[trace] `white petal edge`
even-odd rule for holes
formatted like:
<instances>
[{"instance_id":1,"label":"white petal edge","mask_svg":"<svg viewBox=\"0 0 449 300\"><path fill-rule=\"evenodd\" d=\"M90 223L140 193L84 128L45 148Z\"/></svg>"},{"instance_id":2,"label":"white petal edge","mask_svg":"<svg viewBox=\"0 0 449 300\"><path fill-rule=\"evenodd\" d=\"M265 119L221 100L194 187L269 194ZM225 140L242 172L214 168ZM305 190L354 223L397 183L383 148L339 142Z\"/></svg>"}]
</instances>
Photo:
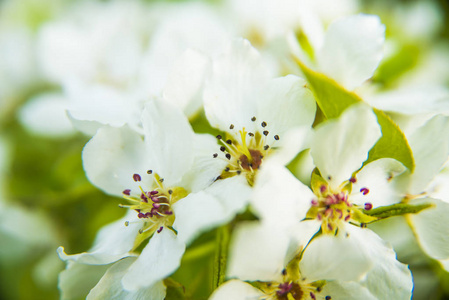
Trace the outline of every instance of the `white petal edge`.
<instances>
[{"instance_id":1,"label":"white petal edge","mask_svg":"<svg viewBox=\"0 0 449 300\"><path fill-rule=\"evenodd\" d=\"M129 267L128 272L123 276L122 283L124 289L131 291L135 291L142 288L151 286L157 282L167 277L175 271L179 267L181 258L185 250L185 244L181 242L171 230L167 228L163 228L162 232L154 234L135 262Z\"/></svg>"},{"instance_id":2,"label":"white petal edge","mask_svg":"<svg viewBox=\"0 0 449 300\"><path fill-rule=\"evenodd\" d=\"M135 239L142 224L138 222L132 222L137 220L135 211L130 211L124 218L107 225L100 229L95 240L92 248L87 252L71 255L65 254L63 247L59 247L57 251L61 259L65 261L73 261L79 263L96 265L101 264L108 264L127 256L131 256L130 252L133 247ZM128 226L124 226L126 221L130 221Z\"/></svg>"},{"instance_id":3,"label":"white petal edge","mask_svg":"<svg viewBox=\"0 0 449 300\"><path fill-rule=\"evenodd\" d=\"M137 259L133 258L126 258L121 260L110 266L106 272L95 287L91 290L86 299L88 300L113 299L134 300L145 299L164 300L166 293L166 288L161 280L147 288L140 289L136 291L132 292L124 290L121 284L121 280L131 264Z\"/></svg>"},{"instance_id":4,"label":"white petal edge","mask_svg":"<svg viewBox=\"0 0 449 300\"><path fill-rule=\"evenodd\" d=\"M317 60L319 69L324 73L330 76L349 90L352 90L360 85L372 76L383 56L383 45L385 38L385 27L380 21L379 16L359 14L340 19L332 23L325 34L323 46L317 53Z\"/></svg>"},{"instance_id":5,"label":"white petal edge","mask_svg":"<svg viewBox=\"0 0 449 300\"><path fill-rule=\"evenodd\" d=\"M180 181L183 176L192 166L194 158L194 133L186 117L179 108L170 103L156 99L147 103L142 114L142 121L145 137L145 141L152 165L148 167L161 176L164 180L167 186L172 186Z\"/></svg>"},{"instance_id":6,"label":"white petal edge","mask_svg":"<svg viewBox=\"0 0 449 300\"><path fill-rule=\"evenodd\" d=\"M345 110L341 116L337 119L330 120L317 126L312 142L311 153L315 164L318 168L322 176L330 183L332 190L338 190L339 185L350 178L353 172L357 171L368 157L368 152L374 145L381 136L381 130L376 117L371 108L364 104L356 104Z\"/></svg>"},{"instance_id":7,"label":"white petal edge","mask_svg":"<svg viewBox=\"0 0 449 300\"><path fill-rule=\"evenodd\" d=\"M210 297L209 300L227 300L231 299L236 300L256 300L261 299L261 297L265 295L259 290L255 288L249 284L238 280L230 280L221 285Z\"/></svg>"},{"instance_id":8,"label":"white petal edge","mask_svg":"<svg viewBox=\"0 0 449 300\"><path fill-rule=\"evenodd\" d=\"M127 127L115 128L106 126L99 129L97 133L85 146L82 153L83 163L84 169L89 180L95 185L110 195L123 196L122 192L126 189L138 188L133 179L133 173L146 174L146 162L147 162L144 142L141 135Z\"/></svg>"}]
</instances>

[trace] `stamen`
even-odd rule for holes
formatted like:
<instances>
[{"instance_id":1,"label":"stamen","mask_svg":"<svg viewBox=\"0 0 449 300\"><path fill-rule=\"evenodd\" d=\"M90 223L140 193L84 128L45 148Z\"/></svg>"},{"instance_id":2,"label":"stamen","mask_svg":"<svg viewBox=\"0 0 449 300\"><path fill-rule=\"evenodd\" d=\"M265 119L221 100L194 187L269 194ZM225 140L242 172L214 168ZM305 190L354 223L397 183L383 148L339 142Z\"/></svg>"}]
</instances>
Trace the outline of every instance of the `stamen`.
<instances>
[{"instance_id":1,"label":"stamen","mask_svg":"<svg viewBox=\"0 0 449 300\"><path fill-rule=\"evenodd\" d=\"M373 207L372 203L365 203L364 207L366 211L367 210L371 210Z\"/></svg>"},{"instance_id":2,"label":"stamen","mask_svg":"<svg viewBox=\"0 0 449 300\"><path fill-rule=\"evenodd\" d=\"M327 296L326 295L325 300L331 300L332 299L331 296Z\"/></svg>"},{"instance_id":3,"label":"stamen","mask_svg":"<svg viewBox=\"0 0 449 300\"><path fill-rule=\"evenodd\" d=\"M125 226L129 226L129 221L125 221Z\"/></svg>"},{"instance_id":4,"label":"stamen","mask_svg":"<svg viewBox=\"0 0 449 300\"><path fill-rule=\"evenodd\" d=\"M232 145L232 140L228 139L226 142L227 144Z\"/></svg>"},{"instance_id":5,"label":"stamen","mask_svg":"<svg viewBox=\"0 0 449 300\"><path fill-rule=\"evenodd\" d=\"M228 160L232 159L231 158L231 155L228 153L225 155Z\"/></svg>"},{"instance_id":6,"label":"stamen","mask_svg":"<svg viewBox=\"0 0 449 300\"><path fill-rule=\"evenodd\" d=\"M264 148L264 150L268 150L269 149L269 145L265 145Z\"/></svg>"},{"instance_id":7,"label":"stamen","mask_svg":"<svg viewBox=\"0 0 449 300\"><path fill-rule=\"evenodd\" d=\"M152 174L153 171L151 170L147 170L147 174Z\"/></svg>"},{"instance_id":8,"label":"stamen","mask_svg":"<svg viewBox=\"0 0 449 300\"><path fill-rule=\"evenodd\" d=\"M221 135L217 135L216 138L220 140L222 139L222 136Z\"/></svg>"},{"instance_id":9,"label":"stamen","mask_svg":"<svg viewBox=\"0 0 449 300\"><path fill-rule=\"evenodd\" d=\"M251 121L255 122L256 121L256 117L254 115L251 119Z\"/></svg>"},{"instance_id":10,"label":"stamen","mask_svg":"<svg viewBox=\"0 0 449 300\"><path fill-rule=\"evenodd\" d=\"M327 190L327 186L325 185L321 185L320 188L320 192L323 193Z\"/></svg>"},{"instance_id":11,"label":"stamen","mask_svg":"<svg viewBox=\"0 0 449 300\"><path fill-rule=\"evenodd\" d=\"M221 146L220 149L220 151L224 152L226 149L224 146Z\"/></svg>"},{"instance_id":12,"label":"stamen","mask_svg":"<svg viewBox=\"0 0 449 300\"><path fill-rule=\"evenodd\" d=\"M215 152L213 155L213 158L217 158L218 156L217 152L216 154Z\"/></svg>"},{"instance_id":13,"label":"stamen","mask_svg":"<svg viewBox=\"0 0 449 300\"><path fill-rule=\"evenodd\" d=\"M133 180L136 182L141 181L141 176L138 174L133 174Z\"/></svg>"},{"instance_id":14,"label":"stamen","mask_svg":"<svg viewBox=\"0 0 449 300\"><path fill-rule=\"evenodd\" d=\"M360 193L361 191L363 195L367 195L369 193L369 189L364 187L365 188L360 189Z\"/></svg>"},{"instance_id":15,"label":"stamen","mask_svg":"<svg viewBox=\"0 0 449 300\"><path fill-rule=\"evenodd\" d=\"M250 132L248 132L248 134L250 137L254 137L254 133Z\"/></svg>"},{"instance_id":16,"label":"stamen","mask_svg":"<svg viewBox=\"0 0 449 300\"><path fill-rule=\"evenodd\" d=\"M265 131L267 130L263 131L263 135L267 136L269 133L269 131Z\"/></svg>"},{"instance_id":17,"label":"stamen","mask_svg":"<svg viewBox=\"0 0 449 300\"><path fill-rule=\"evenodd\" d=\"M267 125L267 124L264 120L261 124L262 127L266 127Z\"/></svg>"},{"instance_id":18,"label":"stamen","mask_svg":"<svg viewBox=\"0 0 449 300\"><path fill-rule=\"evenodd\" d=\"M232 123L229 128L229 129L233 130L231 129L234 129L234 125Z\"/></svg>"},{"instance_id":19,"label":"stamen","mask_svg":"<svg viewBox=\"0 0 449 300\"><path fill-rule=\"evenodd\" d=\"M122 193L126 195L130 196L131 190L129 189L125 189Z\"/></svg>"},{"instance_id":20,"label":"stamen","mask_svg":"<svg viewBox=\"0 0 449 300\"><path fill-rule=\"evenodd\" d=\"M279 140L280 139L278 135L275 135L274 138L275 140Z\"/></svg>"},{"instance_id":21,"label":"stamen","mask_svg":"<svg viewBox=\"0 0 449 300\"><path fill-rule=\"evenodd\" d=\"M310 292L310 296L312 300L316 300L316 297L314 293L312 292Z\"/></svg>"},{"instance_id":22,"label":"stamen","mask_svg":"<svg viewBox=\"0 0 449 300\"><path fill-rule=\"evenodd\" d=\"M356 181L357 181L355 177L351 177L349 181L352 183L356 183Z\"/></svg>"}]
</instances>

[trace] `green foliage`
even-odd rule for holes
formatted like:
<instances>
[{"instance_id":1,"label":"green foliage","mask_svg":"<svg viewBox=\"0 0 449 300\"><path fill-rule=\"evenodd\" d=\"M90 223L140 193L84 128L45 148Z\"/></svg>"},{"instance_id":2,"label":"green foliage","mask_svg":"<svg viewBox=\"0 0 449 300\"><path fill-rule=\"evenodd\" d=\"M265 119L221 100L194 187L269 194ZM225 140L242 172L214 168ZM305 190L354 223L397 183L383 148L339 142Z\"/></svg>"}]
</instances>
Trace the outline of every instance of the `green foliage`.
<instances>
[{"instance_id":1,"label":"green foliage","mask_svg":"<svg viewBox=\"0 0 449 300\"><path fill-rule=\"evenodd\" d=\"M417 45L409 44L405 44L396 51L393 55L382 61L375 74L373 78L373 82L381 83L385 87L391 86L392 84L404 74L416 66L420 58L420 50Z\"/></svg>"},{"instance_id":2,"label":"green foliage","mask_svg":"<svg viewBox=\"0 0 449 300\"><path fill-rule=\"evenodd\" d=\"M417 205L413 205L405 203L399 203L391 205L379 207L371 210L363 210L364 214L375 217L379 219L382 219L395 216L410 214L414 214L418 213L423 210L434 206L430 203L426 203Z\"/></svg>"},{"instance_id":3,"label":"green foliage","mask_svg":"<svg viewBox=\"0 0 449 300\"><path fill-rule=\"evenodd\" d=\"M325 118L329 119L336 118L347 108L352 105L363 101L358 95L345 89L332 79L325 75L312 70L306 66L301 61L297 60L296 61L307 79L314 94L318 105ZM382 131L382 136L376 144L370 151L368 159L366 163L377 159L386 157L393 158L399 161L412 171L414 170L414 161L411 149L404 135L397 125L382 111L374 109L377 119Z\"/></svg>"}]
</instances>

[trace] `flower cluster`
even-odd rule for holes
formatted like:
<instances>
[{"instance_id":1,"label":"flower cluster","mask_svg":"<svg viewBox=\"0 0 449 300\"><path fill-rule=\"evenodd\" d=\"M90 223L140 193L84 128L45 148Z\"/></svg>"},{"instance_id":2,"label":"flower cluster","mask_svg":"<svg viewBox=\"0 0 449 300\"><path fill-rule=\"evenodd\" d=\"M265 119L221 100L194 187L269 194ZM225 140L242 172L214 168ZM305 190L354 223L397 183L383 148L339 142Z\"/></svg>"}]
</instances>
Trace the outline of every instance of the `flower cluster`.
<instances>
[{"instance_id":1,"label":"flower cluster","mask_svg":"<svg viewBox=\"0 0 449 300\"><path fill-rule=\"evenodd\" d=\"M70 9L39 26L35 38L39 71L45 80L59 89L37 95L20 113L21 121L44 135L63 136L79 131L90 137L81 154L87 180L105 193L119 199L124 216L100 229L90 250L76 254L67 247L56 250L67 268L58 275L61 299L215 299L327 300L350 299L411 299L416 282L405 258L411 251L443 272L449 271L449 224L445 221L449 207L449 90L434 80L415 85L394 65L402 52L386 51L392 42L402 47L401 40L385 36L386 28L379 16L361 13L355 1L342 1L337 10L332 1L267 0L257 1L228 0L216 5L199 2L146 4L136 1L84 2L70 4ZM54 117L36 112L51 110Z\"/></svg>"}]
</instances>

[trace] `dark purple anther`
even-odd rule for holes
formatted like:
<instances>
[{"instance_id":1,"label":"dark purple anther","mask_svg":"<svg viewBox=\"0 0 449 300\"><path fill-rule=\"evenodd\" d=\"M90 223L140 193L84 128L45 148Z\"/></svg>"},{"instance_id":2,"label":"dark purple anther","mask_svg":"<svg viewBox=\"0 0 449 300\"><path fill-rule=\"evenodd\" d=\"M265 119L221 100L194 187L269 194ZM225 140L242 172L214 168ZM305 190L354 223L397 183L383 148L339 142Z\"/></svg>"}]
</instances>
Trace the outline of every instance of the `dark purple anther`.
<instances>
[{"instance_id":1,"label":"dark purple anther","mask_svg":"<svg viewBox=\"0 0 449 300\"><path fill-rule=\"evenodd\" d=\"M320 212L318 215L317 213L317 218L320 222L322 220L322 216Z\"/></svg>"},{"instance_id":2,"label":"dark purple anther","mask_svg":"<svg viewBox=\"0 0 449 300\"><path fill-rule=\"evenodd\" d=\"M333 226L329 223L327 225L329 230L333 231L331 230L333 230Z\"/></svg>"},{"instance_id":3,"label":"dark purple anther","mask_svg":"<svg viewBox=\"0 0 449 300\"><path fill-rule=\"evenodd\" d=\"M158 203L153 203L153 207L157 209L160 208L160 204Z\"/></svg>"},{"instance_id":4,"label":"dark purple anther","mask_svg":"<svg viewBox=\"0 0 449 300\"><path fill-rule=\"evenodd\" d=\"M347 221L350 219L350 215L348 214L345 218L344 220Z\"/></svg>"},{"instance_id":5,"label":"dark purple anther","mask_svg":"<svg viewBox=\"0 0 449 300\"><path fill-rule=\"evenodd\" d=\"M320 190L321 193L324 193L327 189L326 185L321 185Z\"/></svg>"},{"instance_id":6,"label":"dark purple anther","mask_svg":"<svg viewBox=\"0 0 449 300\"><path fill-rule=\"evenodd\" d=\"M157 191L153 190L155 191L150 191L149 193L150 195L154 195L158 194L158 191Z\"/></svg>"},{"instance_id":7,"label":"dark purple anther","mask_svg":"<svg viewBox=\"0 0 449 300\"><path fill-rule=\"evenodd\" d=\"M139 213L138 216L138 218L145 218L145 214L141 213Z\"/></svg>"},{"instance_id":8,"label":"dark purple anther","mask_svg":"<svg viewBox=\"0 0 449 300\"><path fill-rule=\"evenodd\" d=\"M148 200L145 194L143 192L140 197L143 202L148 203Z\"/></svg>"},{"instance_id":9,"label":"dark purple anther","mask_svg":"<svg viewBox=\"0 0 449 300\"><path fill-rule=\"evenodd\" d=\"M373 207L374 206L370 203L365 203L364 207L366 211L367 210L371 210Z\"/></svg>"},{"instance_id":10,"label":"dark purple anther","mask_svg":"<svg viewBox=\"0 0 449 300\"><path fill-rule=\"evenodd\" d=\"M343 211L339 209L336 209L336 211L339 215L339 219L342 219L343 217Z\"/></svg>"},{"instance_id":11,"label":"dark purple anther","mask_svg":"<svg viewBox=\"0 0 449 300\"><path fill-rule=\"evenodd\" d=\"M361 191L363 195L367 195L369 193L369 189L364 187L365 188L360 189L360 193Z\"/></svg>"},{"instance_id":12,"label":"dark purple anther","mask_svg":"<svg viewBox=\"0 0 449 300\"><path fill-rule=\"evenodd\" d=\"M138 174L133 174L133 180L136 182L141 181L141 176Z\"/></svg>"},{"instance_id":13,"label":"dark purple anther","mask_svg":"<svg viewBox=\"0 0 449 300\"><path fill-rule=\"evenodd\" d=\"M152 217L152 216L151 212L147 212L146 214L145 212L145 218L147 218Z\"/></svg>"},{"instance_id":14,"label":"dark purple anther","mask_svg":"<svg viewBox=\"0 0 449 300\"><path fill-rule=\"evenodd\" d=\"M165 214L168 215L172 215L173 213L173 211L166 211Z\"/></svg>"},{"instance_id":15,"label":"dark purple anther","mask_svg":"<svg viewBox=\"0 0 449 300\"><path fill-rule=\"evenodd\" d=\"M163 230L163 226L161 226L157 231L157 233L159 233Z\"/></svg>"},{"instance_id":16,"label":"dark purple anther","mask_svg":"<svg viewBox=\"0 0 449 300\"><path fill-rule=\"evenodd\" d=\"M314 198L311 202L311 205L314 206L318 206L318 201L315 199Z\"/></svg>"},{"instance_id":17,"label":"dark purple anther","mask_svg":"<svg viewBox=\"0 0 449 300\"><path fill-rule=\"evenodd\" d=\"M294 284L285 282L286 283L283 283L279 284L278 289L280 289L276 292L278 296L281 296L287 294L292 288L293 285Z\"/></svg>"},{"instance_id":18,"label":"dark purple anther","mask_svg":"<svg viewBox=\"0 0 449 300\"><path fill-rule=\"evenodd\" d=\"M349 181L352 183L356 183L356 181L357 181L355 177L351 177Z\"/></svg>"},{"instance_id":19,"label":"dark purple anther","mask_svg":"<svg viewBox=\"0 0 449 300\"><path fill-rule=\"evenodd\" d=\"M310 296L312 300L316 300L316 297L314 293L312 292L310 292Z\"/></svg>"},{"instance_id":20,"label":"dark purple anther","mask_svg":"<svg viewBox=\"0 0 449 300\"><path fill-rule=\"evenodd\" d=\"M125 189L122 193L129 196L131 192L131 190L129 189Z\"/></svg>"}]
</instances>

